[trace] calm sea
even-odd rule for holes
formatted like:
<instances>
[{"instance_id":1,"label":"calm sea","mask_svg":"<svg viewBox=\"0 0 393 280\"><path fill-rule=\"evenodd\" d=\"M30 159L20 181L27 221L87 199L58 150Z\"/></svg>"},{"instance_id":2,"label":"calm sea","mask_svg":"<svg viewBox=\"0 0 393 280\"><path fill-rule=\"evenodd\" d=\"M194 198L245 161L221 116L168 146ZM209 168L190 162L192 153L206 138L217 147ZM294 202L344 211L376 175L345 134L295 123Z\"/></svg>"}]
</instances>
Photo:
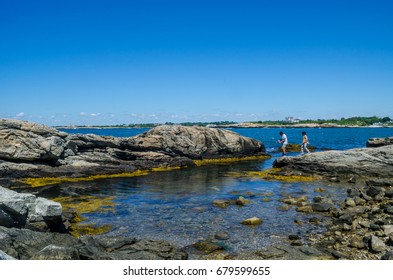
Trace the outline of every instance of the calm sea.
<instances>
[{"instance_id":1,"label":"calm sea","mask_svg":"<svg viewBox=\"0 0 393 280\"><path fill-rule=\"evenodd\" d=\"M267 181L256 178L240 178L232 174L236 172L267 169L271 167L274 160L278 155L277 150L280 130L286 133L290 143L300 143L302 138L301 132L306 131L311 144L319 149L334 149L339 150L364 147L368 138L393 136L393 128L350 128L308 129L274 129L270 128L248 129L230 129L239 134L257 139L264 143L268 152L274 157L264 161L224 165L216 165L165 172L151 173L145 176L123 179L112 179L70 184L63 184L58 188L54 188L46 196L55 197L71 194L86 197L86 201L97 199L110 202L97 210L83 215L86 220L82 223L97 226L110 226L111 230L106 234L111 235L132 236L169 241L178 246L186 246L205 239L210 239L221 244L230 252L239 252L259 250L273 244L286 243L290 234L296 234L303 237L323 233L325 229L323 224L326 219L324 215L316 214L308 215L296 212L295 207L285 211L279 209L282 204L279 200L287 196L307 196L310 201L317 196L329 196L335 202L339 203L346 195L346 187L316 183L287 183ZM93 133L101 135L128 137L147 131L147 129L73 129L63 131L70 133ZM232 205L225 209L214 207L212 201L219 199L236 199L241 195L252 202L242 207ZM256 227L242 226L241 221L255 216L261 218L264 224ZM313 217L320 219L322 224L316 225L308 222ZM227 236L227 240L217 240L213 237L219 233ZM327 191L323 193L316 192L316 188L322 188ZM193 252L190 258L199 258Z\"/></svg>"}]
</instances>

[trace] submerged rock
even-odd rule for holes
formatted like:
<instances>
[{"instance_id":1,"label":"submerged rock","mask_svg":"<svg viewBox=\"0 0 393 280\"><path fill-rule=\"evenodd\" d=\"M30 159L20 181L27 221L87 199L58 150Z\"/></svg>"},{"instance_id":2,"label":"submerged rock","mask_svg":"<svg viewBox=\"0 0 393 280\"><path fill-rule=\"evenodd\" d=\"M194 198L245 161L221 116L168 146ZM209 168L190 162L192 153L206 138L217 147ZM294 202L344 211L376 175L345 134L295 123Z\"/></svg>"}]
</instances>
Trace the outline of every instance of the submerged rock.
<instances>
[{"instance_id":1,"label":"submerged rock","mask_svg":"<svg viewBox=\"0 0 393 280\"><path fill-rule=\"evenodd\" d=\"M254 217L247 219L241 222L242 224L247 225L259 225L263 223L263 222L260 218Z\"/></svg>"}]
</instances>

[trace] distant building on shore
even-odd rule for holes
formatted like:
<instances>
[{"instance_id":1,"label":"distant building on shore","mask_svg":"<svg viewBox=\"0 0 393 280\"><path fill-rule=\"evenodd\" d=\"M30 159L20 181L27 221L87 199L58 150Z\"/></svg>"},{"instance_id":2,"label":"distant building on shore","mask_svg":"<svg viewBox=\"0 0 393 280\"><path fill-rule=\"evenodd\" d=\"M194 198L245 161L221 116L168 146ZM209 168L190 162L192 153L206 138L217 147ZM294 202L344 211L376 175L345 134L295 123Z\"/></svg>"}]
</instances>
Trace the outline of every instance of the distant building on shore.
<instances>
[{"instance_id":1,"label":"distant building on shore","mask_svg":"<svg viewBox=\"0 0 393 280\"><path fill-rule=\"evenodd\" d=\"M299 123L300 119L298 118L290 117L286 117L285 120L286 122L293 123Z\"/></svg>"}]
</instances>

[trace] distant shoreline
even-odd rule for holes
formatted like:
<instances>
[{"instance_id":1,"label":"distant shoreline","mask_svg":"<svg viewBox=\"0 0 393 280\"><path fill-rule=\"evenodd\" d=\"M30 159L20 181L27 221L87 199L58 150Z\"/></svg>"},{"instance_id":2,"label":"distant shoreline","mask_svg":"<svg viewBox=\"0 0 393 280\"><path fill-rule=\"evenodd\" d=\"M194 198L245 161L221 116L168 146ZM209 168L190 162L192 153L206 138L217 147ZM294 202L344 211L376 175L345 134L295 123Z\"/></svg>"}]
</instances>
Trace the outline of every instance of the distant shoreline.
<instances>
[{"instance_id":1,"label":"distant shoreline","mask_svg":"<svg viewBox=\"0 0 393 280\"><path fill-rule=\"evenodd\" d=\"M393 128L393 125L341 125L329 123L317 124L319 123L297 124L281 124L283 125L274 124L245 123L223 124L224 125L216 124L208 124L210 123L203 124L197 123L193 124L189 123L185 126L202 126L216 128L303 128L307 129L318 128ZM142 125L116 126L105 125L99 126L53 126L54 128L59 129L131 129L129 128L138 129L147 129L166 124L156 124L152 125L150 124L146 125ZM183 124L169 124L172 125L185 125Z\"/></svg>"}]
</instances>

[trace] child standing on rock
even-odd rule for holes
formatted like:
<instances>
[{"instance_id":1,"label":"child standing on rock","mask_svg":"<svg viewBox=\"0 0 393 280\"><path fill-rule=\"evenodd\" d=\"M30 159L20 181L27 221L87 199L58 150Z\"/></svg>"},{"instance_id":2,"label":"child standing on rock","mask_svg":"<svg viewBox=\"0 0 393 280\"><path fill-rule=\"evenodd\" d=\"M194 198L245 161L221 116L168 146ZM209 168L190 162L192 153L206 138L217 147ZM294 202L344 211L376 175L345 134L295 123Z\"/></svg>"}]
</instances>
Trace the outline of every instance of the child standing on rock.
<instances>
[{"instance_id":1,"label":"child standing on rock","mask_svg":"<svg viewBox=\"0 0 393 280\"><path fill-rule=\"evenodd\" d=\"M309 143L308 138L306 134L307 133L303 131L302 133L303 137L301 147L301 153L303 156L305 150L307 153L311 153L310 152L307 147L307 146Z\"/></svg>"}]
</instances>

